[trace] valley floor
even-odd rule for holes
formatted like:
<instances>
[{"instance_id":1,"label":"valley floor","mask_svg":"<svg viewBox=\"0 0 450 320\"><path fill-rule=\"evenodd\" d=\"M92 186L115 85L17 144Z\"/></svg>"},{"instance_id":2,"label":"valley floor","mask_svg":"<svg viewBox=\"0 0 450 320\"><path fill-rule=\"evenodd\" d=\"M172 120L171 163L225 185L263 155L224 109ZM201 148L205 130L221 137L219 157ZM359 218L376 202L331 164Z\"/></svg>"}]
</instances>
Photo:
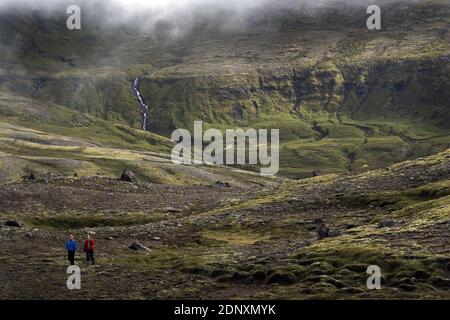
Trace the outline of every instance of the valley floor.
<instances>
[{"instance_id":1,"label":"valley floor","mask_svg":"<svg viewBox=\"0 0 450 320\"><path fill-rule=\"evenodd\" d=\"M6 183L0 187L0 299L308 299L347 299L412 298L431 299L450 298L450 150L441 154L395 165L389 168L357 174L329 175L298 181L289 181L277 186L246 187L218 183L193 186L171 186L163 184L129 183L103 177L52 177ZM66 260L63 248L67 234L73 234L81 242L86 229L95 232L94 238L97 242L97 265L86 267L81 252L76 259L82 270L82 289L70 291L66 288ZM368 290L366 285L368 265L379 265L383 277L381 290ZM325 223L333 236L317 240L316 228L319 222ZM5 226L4 222L11 219L24 221L22 228ZM150 250L133 250L128 247L136 241Z\"/></svg>"}]
</instances>

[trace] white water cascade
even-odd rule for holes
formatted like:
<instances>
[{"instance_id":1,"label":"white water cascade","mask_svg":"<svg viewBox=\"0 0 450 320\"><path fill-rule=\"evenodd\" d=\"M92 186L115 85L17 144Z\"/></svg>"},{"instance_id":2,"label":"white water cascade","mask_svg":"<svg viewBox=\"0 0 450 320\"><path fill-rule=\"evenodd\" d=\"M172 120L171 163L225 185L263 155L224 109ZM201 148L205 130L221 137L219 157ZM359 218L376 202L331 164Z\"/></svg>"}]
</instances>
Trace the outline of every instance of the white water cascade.
<instances>
[{"instance_id":1,"label":"white water cascade","mask_svg":"<svg viewBox=\"0 0 450 320\"><path fill-rule=\"evenodd\" d=\"M136 78L133 83L132 87L134 92L138 99L138 101L142 109L141 116L141 120L142 128L144 131L148 131L148 119L149 107L144 101L139 90L140 82L141 78Z\"/></svg>"}]
</instances>

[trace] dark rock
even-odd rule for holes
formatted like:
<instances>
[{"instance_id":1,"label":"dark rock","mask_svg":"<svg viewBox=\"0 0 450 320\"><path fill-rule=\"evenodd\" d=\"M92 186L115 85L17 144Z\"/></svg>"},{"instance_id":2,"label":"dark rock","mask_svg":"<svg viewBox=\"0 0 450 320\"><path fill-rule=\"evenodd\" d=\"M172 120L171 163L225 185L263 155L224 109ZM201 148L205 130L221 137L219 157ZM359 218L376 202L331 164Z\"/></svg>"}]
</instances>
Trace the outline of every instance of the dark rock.
<instances>
[{"instance_id":1,"label":"dark rock","mask_svg":"<svg viewBox=\"0 0 450 320\"><path fill-rule=\"evenodd\" d=\"M329 236L329 229L326 225L322 223L317 228L318 240L321 240Z\"/></svg>"},{"instance_id":2,"label":"dark rock","mask_svg":"<svg viewBox=\"0 0 450 320\"><path fill-rule=\"evenodd\" d=\"M170 207L168 207L164 209L164 212L167 213L179 213L183 211L182 209Z\"/></svg>"},{"instance_id":3,"label":"dark rock","mask_svg":"<svg viewBox=\"0 0 450 320\"><path fill-rule=\"evenodd\" d=\"M234 281L245 281L249 276L249 274L245 272L234 272L230 279Z\"/></svg>"},{"instance_id":4,"label":"dark rock","mask_svg":"<svg viewBox=\"0 0 450 320\"><path fill-rule=\"evenodd\" d=\"M140 243L134 242L129 246L130 249L135 250L139 250L141 249L141 245L139 244Z\"/></svg>"},{"instance_id":5,"label":"dark rock","mask_svg":"<svg viewBox=\"0 0 450 320\"><path fill-rule=\"evenodd\" d=\"M214 183L216 184L214 185L218 186L227 187L231 187L231 185L227 182L218 181Z\"/></svg>"},{"instance_id":6,"label":"dark rock","mask_svg":"<svg viewBox=\"0 0 450 320\"><path fill-rule=\"evenodd\" d=\"M256 281L256 279L251 276L247 277L244 281L244 284L254 284Z\"/></svg>"},{"instance_id":7,"label":"dark rock","mask_svg":"<svg viewBox=\"0 0 450 320\"><path fill-rule=\"evenodd\" d=\"M200 275L202 274L207 275L208 273L208 272L205 268L201 267L193 266L192 267L188 267L182 268L182 271L187 273L192 274Z\"/></svg>"},{"instance_id":8,"label":"dark rock","mask_svg":"<svg viewBox=\"0 0 450 320\"><path fill-rule=\"evenodd\" d=\"M32 172L31 174L23 176L22 177L23 180L36 180L36 178L34 174Z\"/></svg>"},{"instance_id":9,"label":"dark rock","mask_svg":"<svg viewBox=\"0 0 450 320\"><path fill-rule=\"evenodd\" d=\"M120 178L121 181L129 182L133 182L136 181L134 173L126 169L124 169Z\"/></svg>"},{"instance_id":10,"label":"dark rock","mask_svg":"<svg viewBox=\"0 0 450 320\"><path fill-rule=\"evenodd\" d=\"M262 271L263 270L259 270L254 272L253 273L252 275L254 279L258 280L262 280L266 278L266 272Z\"/></svg>"},{"instance_id":11,"label":"dark rock","mask_svg":"<svg viewBox=\"0 0 450 320\"><path fill-rule=\"evenodd\" d=\"M366 272L367 268L367 265L355 263L353 263L345 266L343 267L351 271L356 272Z\"/></svg>"},{"instance_id":12,"label":"dark rock","mask_svg":"<svg viewBox=\"0 0 450 320\"><path fill-rule=\"evenodd\" d=\"M317 177L322 175L322 172L319 170L315 170L312 172L312 176L315 177Z\"/></svg>"},{"instance_id":13,"label":"dark rock","mask_svg":"<svg viewBox=\"0 0 450 320\"><path fill-rule=\"evenodd\" d=\"M424 270L418 270L414 272L414 277L417 279L428 279L431 275L428 271Z\"/></svg>"},{"instance_id":14,"label":"dark rock","mask_svg":"<svg viewBox=\"0 0 450 320\"><path fill-rule=\"evenodd\" d=\"M406 291L410 292L415 290L416 289L415 285L403 283L398 286L398 287L403 290Z\"/></svg>"},{"instance_id":15,"label":"dark rock","mask_svg":"<svg viewBox=\"0 0 450 320\"><path fill-rule=\"evenodd\" d=\"M5 225L10 227L14 227L21 228L25 225L20 221L16 220L9 220L5 222Z\"/></svg>"},{"instance_id":16,"label":"dark rock","mask_svg":"<svg viewBox=\"0 0 450 320\"><path fill-rule=\"evenodd\" d=\"M149 251L151 250L147 247L143 245L138 242L134 242L128 247L133 250L139 251L144 250Z\"/></svg>"},{"instance_id":17,"label":"dark rock","mask_svg":"<svg viewBox=\"0 0 450 320\"><path fill-rule=\"evenodd\" d=\"M415 285L417 282L418 281L414 278L409 277L405 277L398 280L399 279L394 279L392 283L393 283L393 285L399 286L403 284L410 285Z\"/></svg>"},{"instance_id":18,"label":"dark rock","mask_svg":"<svg viewBox=\"0 0 450 320\"><path fill-rule=\"evenodd\" d=\"M215 269L211 272L210 276L214 278L220 277L228 274L227 270L221 269Z\"/></svg>"},{"instance_id":19,"label":"dark rock","mask_svg":"<svg viewBox=\"0 0 450 320\"><path fill-rule=\"evenodd\" d=\"M329 231L328 236L329 237L337 237L341 235L342 235L342 231L340 229L336 229L336 230Z\"/></svg>"},{"instance_id":20,"label":"dark rock","mask_svg":"<svg viewBox=\"0 0 450 320\"><path fill-rule=\"evenodd\" d=\"M306 247L311 245L313 243L309 240L305 240L301 245L301 247Z\"/></svg>"},{"instance_id":21,"label":"dark rock","mask_svg":"<svg viewBox=\"0 0 450 320\"><path fill-rule=\"evenodd\" d=\"M385 219L387 220L383 220L379 223L378 227L381 228L389 228L394 226L395 224L394 220L390 219Z\"/></svg>"},{"instance_id":22,"label":"dark rock","mask_svg":"<svg viewBox=\"0 0 450 320\"><path fill-rule=\"evenodd\" d=\"M267 278L267 283L270 284L275 284L273 283L282 284L293 284L298 282L298 280L293 274L287 273L283 273L275 272Z\"/></svg>"},{"instance_id":23,"label":"dark rock","mask_svg":"<svg viewBox=\"0 0 450 320\"><path fill-rule=\"evenodd\" d=\"M437 276L432 278L432 282L436 287L445 288L450 288L450 278L445 278Z\"/></svg>"}]
</instances>

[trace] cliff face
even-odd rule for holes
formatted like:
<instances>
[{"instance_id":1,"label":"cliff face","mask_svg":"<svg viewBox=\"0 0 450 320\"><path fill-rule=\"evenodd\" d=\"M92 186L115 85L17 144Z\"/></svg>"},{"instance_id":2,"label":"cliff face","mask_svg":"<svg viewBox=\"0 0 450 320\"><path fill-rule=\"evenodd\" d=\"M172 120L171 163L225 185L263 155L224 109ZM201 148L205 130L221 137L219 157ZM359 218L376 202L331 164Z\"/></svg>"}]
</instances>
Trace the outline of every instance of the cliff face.
<instances>
[{"instance_id":1,"label":"cliff face","mask_svg":"<svg viewBox=\"0 0 450 320\"><path fill-rule=\"evenodd\" d=\"M209 126L228 127L251 127L280 128L282 142L282 167L285 173L298 172L294 176L308 176L315 168L330 171L362 170L367 167L375 167L443 150L449 146L450 112L448 105L450 98L449 65L445 56L433 59L394 61L376 61L359 65L351 64L324 63L309 68L295 67L291 70L264 70L235 75L165 78L145 78L142 84L142 92L151 106L150 119L151 130L167 136L176 127L191 128L194 120L203 119Z\"/></svg>"},{"instance_id":2,"label":"cliff face","mask_svg":"<svg viewBox=\"0 0 450 320\"><path fill-rule=\"evenodd\" d=\"M282 173L297 177L309 176L319 168L325 172L343 172L384 166L400 161L441 151L449 146L450 114L450 36L448 31L450 6L445 0L406 2L383 6L383 27L381 31L369 31L365 26L365 7L328 8L316 13L294 12L280 12L249 21L245 27L225 31L211 23L199 24L181 37L172 38L163 31L144 32L128 27L106 31L91 21L88 28L76 34L66 30L62 19L41 17L24 13L2 15L0 36L1 50L5 57L0 63L0 90L46 103L50 102L135 128L141 128L141 109L132 89L133 80L140 77L140 93L150 107L148 120L151 131L167 136L176 128L191 128L194 120L203 120L206 126L224 128L237 126L280 129L282 144Z\"/></svg>"},{"instance_id":3,"label":"cliff face","mask_svg":"<svg viewBox=\"0 0 450 320\"><path fill-rule=\"evenodd\" d=\"M251 124L258 121L262 115L288 116L292 118L311 122L319 117L364 119L375 118L406 118L428 122L444 129L449 129L449 111L447 106L450 99L450 67L448 61L450 56L443 56L432 59L397 61L378 61L355 65L328 63L320 64L309 68L295 67L282 73L278 70L266 70L242 74L173 78L146 78L143 82L143 92L154 107L152 115L153 129L166 134L174 127L181 125L189 125L189 120L182 115L194 115L212 123L222 122Z\"/></svg>"},{"instance_id":4,"label":"cliff face","mask_svg":"<svg viewBox=\"0 0 450 320\"><path fill-rule=\"evenodd\" d=\"M132 83L128 81L127 77L123 74L109 73L108 75L96 74L92 74L46 75L38 76L22 75L16 76L6 75L0 78L0 85L3 90L21 96L29 97L43 102L44 103L49 102L54 103L79 111L84 112L103 119L122 122L137 127L139 126L139 109L136 105L136 100L131 90Z\"/></svg>"}]
</instances>

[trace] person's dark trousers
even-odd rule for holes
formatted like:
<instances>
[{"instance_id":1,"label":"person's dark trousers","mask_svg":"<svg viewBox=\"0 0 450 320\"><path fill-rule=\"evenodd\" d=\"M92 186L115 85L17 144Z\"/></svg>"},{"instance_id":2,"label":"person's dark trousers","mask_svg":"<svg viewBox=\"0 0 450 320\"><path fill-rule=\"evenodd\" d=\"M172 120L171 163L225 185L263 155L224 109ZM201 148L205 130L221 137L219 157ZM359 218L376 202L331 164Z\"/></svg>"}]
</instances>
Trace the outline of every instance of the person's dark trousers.
<instances>
[{"instance_id":1,"label":"person's dark trousers","mask_svg":"<svg viewBox=\"0 0 450 320\"><path fill-rule=\"evenodd\" d=\"M71 265L74 265L75 263L75 250L68 250L68 259Z\"/></svg>"},{"instance_id":2,"label":"person's dark trousers","mask_svg":"<svg viewBox=\"0 0 450 320\"><path fill-rule=\"evenodd\" d=\"M86 258L87 262L91 261L93 265L95 264L94 261L94 251L92 250L86 250Z\"/></svg>"}]
</instances>

